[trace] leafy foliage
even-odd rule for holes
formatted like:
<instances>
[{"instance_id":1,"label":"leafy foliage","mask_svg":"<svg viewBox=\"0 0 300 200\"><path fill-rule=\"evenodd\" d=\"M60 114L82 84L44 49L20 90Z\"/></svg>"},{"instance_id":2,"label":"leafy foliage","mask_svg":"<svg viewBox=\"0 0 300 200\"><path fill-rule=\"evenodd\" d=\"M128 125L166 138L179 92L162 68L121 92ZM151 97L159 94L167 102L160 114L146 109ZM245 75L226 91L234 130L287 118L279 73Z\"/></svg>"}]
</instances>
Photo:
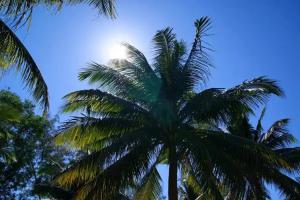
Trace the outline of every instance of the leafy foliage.
<instances>
[{"instance_id":1,"label":"leafy foliage","mask_svg":"<svg viewBox=\"0 0 300 200\"><path fill-rule=\"evenodd\" d=\"M1 120L0 125L1 129L0 136L0 169L1 173L0 178L0 191L1 195L0 199L26 199L35 197L31 190L32 190L34 184L48 182L58 173L65 169L66 165L66 157L70 154L62 148L56 148L53 144L51 138L54 130L53 127L55 120L49 120L35 114L33 104L28 101L23 102L14 94L8 91L0 91L0 106L1 110L0 114ZM3 137L8 135L10 137Z\"/></svg>"},{"instance_id":2,"label":"leafy foliage","mask_svg":"<svg viewBox=\"0 0 300 200\"><path fill-rule=\"evenodd\" d=\"M20 105L20 101L17 97L10 93L5 91L1 91L0 94L0 161L9 163L14 161L15 159L15 154L13 150L13 148L10 143L12 136L12 132L11 127L8 126L9 123L17 122L19 121L22 110L22 106Z\"/></svg>"}]
</instances>

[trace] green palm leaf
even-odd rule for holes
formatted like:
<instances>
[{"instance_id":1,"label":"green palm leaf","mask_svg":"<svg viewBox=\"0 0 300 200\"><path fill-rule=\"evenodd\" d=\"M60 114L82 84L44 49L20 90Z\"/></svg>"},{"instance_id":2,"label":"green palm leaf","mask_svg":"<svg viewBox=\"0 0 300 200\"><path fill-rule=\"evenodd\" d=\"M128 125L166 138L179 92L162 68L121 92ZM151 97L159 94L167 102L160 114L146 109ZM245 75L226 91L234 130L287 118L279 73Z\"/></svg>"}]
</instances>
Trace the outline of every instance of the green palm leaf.
<instances>
[{"instance_id":1,"label":"green palm leaf","mask_svg":"<svg viewBox=\"0 0 300 200\"><path fill-rule=\"evenodd\" d=\"M102 92L101 90L96 90L90 89L92 90L82 90L70 93L63 98L67 101L61 109L65 112L85 111L88 113L92 112L93 113L97 113L101 115L111 116L130 117L150 117L148 113L147 114L147 109L126 99L116 96L106 92Z\"/></svg>"},{"instance_id":2,"label":"green palm leaf","mask_svg":"<svg viewBox=\"0 0 300 200\"><path fill-rule=\"evenodd\" d=\"M286 128L289 122L289 119L283 119L275 122L267 132L261 136L260 142L272 149L281 148L285 147L288 145L296 142L296 140L294 136L288 132L287 128Z\"/></svg>"},{"instance_id":3,"label":"green palm leaf","mask_svg":"<svg viewBox=\"0 0 300 200\"><path fill-rule=\"evenodd\" d=\"M196 31L195 38L191 49L183 69L183 75L185 79L185 83L186 85L185 89L188 90L192 90L199 82L204 84L209 74L209 68L212 66L207 51L210 49L206 47L206 42L205 44L204 38L208 35L207 32L210 27L211 22L209 18L207 17L203 17L195 21L195 25Z\"/></svg>"},{"instance_id":4,"label":"green palm leaf","mask_svg":"<svg viewBox=\"0 0 300 200\"><path fill-rule=\"evenodd\" d=\"M9 27L0 19L0 48L2 53L5 54L5 58L7 58L9 65L14 66L17 70L21 71L22 78L24 81L27 87L33 91L33 95L36 100L43 106L45 113L48 109L49 105L48 93L48 89L46 84L38 67L26 48Z\"/></svg>"},{"instance_id":5,"label":"green palm leaf","mask_svg":"<svg viewBox=\"0 0 300 200\"><path fill-rule=\"evenodd\" d=\"M159 157L157 157L157 159L149 168L140 182L135 190L136 190L134 197L135 200L155 200L159 198L162 192L161 182L162 180L160 175L156 167L158 163L159 159Z\"/></svg>"},{"instance_id":6,"label":"green palm leaf","mask_svg":"<svg viewBox=\"0 0 300 200\"><path fill-rule=\"evenodd\" d=\"M279 86L272 80L268 79L264 77L260 77L249 81L246 81L239 85L227 90L219 88L213 88L205 90L199 93L194 95L182 110L183 114L193 115L197 120L208 120L225 121L236 112L240 113L240 111L246 112L252 112L252 108L254 108L266 102L270 95L273 94L280 96L283 94Z\"/></svg>"},{"instance_id":7,"label":"green palm leaf","mask_svg":"<svg viewBox=\"0 0 300 200\"><path fill-rule=\"evenodd\" d=\"M151 155L150 156L151 147L149 150L149 146L144 144L139 146L133 150L129 152L121 158L105 169L96 177L95 182L89 183L84 185L77 193L75 198L82 199L98 199L96 198L105 199L112 199L111 197L115 194L121 189L125 187L134 183L134 179L141 177L143 171L148 168L149 162Z\"/></svg>"}]
</instances>

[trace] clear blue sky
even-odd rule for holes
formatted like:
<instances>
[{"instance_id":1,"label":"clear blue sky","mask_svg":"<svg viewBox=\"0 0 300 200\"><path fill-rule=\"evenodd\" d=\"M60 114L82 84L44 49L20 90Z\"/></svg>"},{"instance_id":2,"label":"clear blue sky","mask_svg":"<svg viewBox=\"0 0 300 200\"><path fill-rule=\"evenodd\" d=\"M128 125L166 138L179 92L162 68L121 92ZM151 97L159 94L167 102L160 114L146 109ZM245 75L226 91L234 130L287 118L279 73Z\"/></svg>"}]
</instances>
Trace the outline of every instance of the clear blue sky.
<instances>
[{"instance_id":1,"label":"clear blue sky","mask_svg":"<svg viewBox=\"0 0 300 200\"><path fill-rule=\"evenodd\" d=\"M194 34L193 21L202 16L209 16L212 20L211 35L209 41L214 50L211 54L215 68L211 71L212 76L208 85L214 87L231 87L246 79L264 75L279 81L286 94L285 98L272 98L268 105L268 110L265 120L266 128L275 120L287 117L291 118L290 130L300 139L300 108L299 104L300 94L299 90L300 82L300 66L299 62L300 56L300 0L254 0L250 1L232 0L150 0L146 1L134 0L117 0L118 18L113 21L98 15L95 10L86 6L66 7L59 13L40 8L34 12L32 24L29 31L19 30L18 34L29 50L39 66L49 87L51 108L50 109L52 115L56 114L62 104L62 96L72 91L89 87L86 83L82 83L77 80L77 75L80 68L85 67L88 62L95 61L101 63L106 63L108 58L106 51L109 45L115 41L127 41L133 44L151 58L151 40L156 30L169 26L173 27L178 37L185 40L188 44L192 42ZM9 88L25 98L30 97L14 73L9 74L0 81L1 88ZM279 199L278 194L274 192L273 199Z\"/></svg>"}]
</instances>

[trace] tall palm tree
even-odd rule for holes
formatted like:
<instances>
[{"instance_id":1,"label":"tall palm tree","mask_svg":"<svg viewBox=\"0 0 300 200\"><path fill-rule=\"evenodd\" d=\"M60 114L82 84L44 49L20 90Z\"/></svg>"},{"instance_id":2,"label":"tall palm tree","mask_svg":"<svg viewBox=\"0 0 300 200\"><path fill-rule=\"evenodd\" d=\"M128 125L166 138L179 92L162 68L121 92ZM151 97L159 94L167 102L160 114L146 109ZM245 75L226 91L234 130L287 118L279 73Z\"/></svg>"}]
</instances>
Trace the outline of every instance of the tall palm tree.
<instances>
[{"instance_id":1,"label":"tall palm tree","mask_svg":"<svg viewBox=\"0 0 300 200\"><path fill-rule=\"evenodd\" d=\"M0 68L5 69L9 67L14 66L17 70L21 71L23 81L24 81L29 88L33 90L33 97L43 106L45 114L49 106L48 89L43 77L37 65L27 49L26 48L14 33L10 27L0 18ZM31 17L33 10L36 6L41 5L56 7L59 9L64 4L70 5L82 3L87 3L95 7L99 13L113 18L116 14L115 13L114 0L92 0L88 1L68 0L64 1L60 0L28 0L24 1L14 0L5 0L0 2L0 12L1 16L9 21L13 22L14 26L17 26L22 23L26 23Z\"/></svg>"},{"instance_id":2,"label":"tall palm tree","mask_svg":"<svg viewBox=\"0 0 300 200\"><path fill-rule=\"evenodd\" d=\"M158 164L167 164L169 169L168 184L168 200L178 200L178 170L186 170L194 182L215 199L223 199L216 182L223 180L231 190L237 190L242 188L238 181L254 171L245 171L241 174L236 174L235 169L243 165L256 170L259 176L266 176L276 184L272 173L266 173L265 165L281 167L288 165L286 161L264 146L238 136L228 134L213 125L229 122L233 114L237 112L249 112L258 105L265 102L271 94L281 96L282 92L275 81L262 77L255 78L230 89L212 88L199 91L207 79L209 74L210 63L204 39L210 24L209 18L203 17L195 22L196 32L194 41L188 53L184 41L178 41L171 28L167 28L157 32L153 39L155 57L152 64L148 62L143 53L129 44L123 44L127 50L128 58L124 60L120 59L112 60L108 66L94 63L80 73L79 78L97 86L98 88L76 91L65 96L66 102L62 109L66 112L84 112L82 116L73 117L63 125L61 133L57 135L56 140L59 144L63 144L89 152L87 156L56 178L55 182L61 186L68 188L80 185L75 197L77 199L111 199L112 195L138 181L140 182L135 199L156 199L161 189L161 178L156 168Z\"/></svg>"}]
</instances>

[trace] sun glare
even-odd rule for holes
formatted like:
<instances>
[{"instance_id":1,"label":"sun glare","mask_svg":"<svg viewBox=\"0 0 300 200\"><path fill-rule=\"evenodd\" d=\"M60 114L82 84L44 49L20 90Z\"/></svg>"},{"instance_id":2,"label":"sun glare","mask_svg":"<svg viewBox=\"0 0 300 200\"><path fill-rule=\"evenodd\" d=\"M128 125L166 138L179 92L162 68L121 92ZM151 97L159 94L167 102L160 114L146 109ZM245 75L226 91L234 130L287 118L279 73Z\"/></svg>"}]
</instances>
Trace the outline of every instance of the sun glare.
<instances>
[{"instance_id":1,"label":"sun glare","mask_svg":"<svg viewBox=\"0 0 300 200\"><path fill-rule=\"evenodd\" d=\"M121 44L120 43L116 43L114 44L109 48L109 52L108 52L110 60L111 59L125 59L126 57L126 51L125 47Z\"/></svg>"}]
</instances>

